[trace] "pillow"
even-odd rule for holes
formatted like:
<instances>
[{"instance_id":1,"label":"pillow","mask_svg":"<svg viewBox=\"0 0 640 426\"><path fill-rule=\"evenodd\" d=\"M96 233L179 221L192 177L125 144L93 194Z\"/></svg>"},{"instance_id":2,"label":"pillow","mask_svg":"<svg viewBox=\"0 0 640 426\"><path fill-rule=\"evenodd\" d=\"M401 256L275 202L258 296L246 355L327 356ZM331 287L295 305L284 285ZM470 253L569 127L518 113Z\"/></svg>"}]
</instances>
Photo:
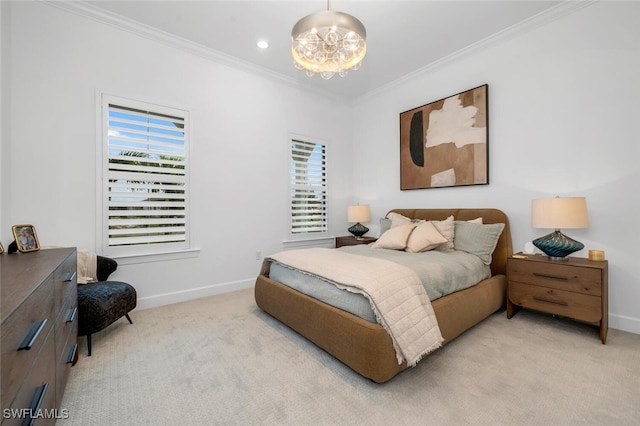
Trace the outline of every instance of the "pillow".
<instances>
[{"instance_id":1,"label":"pillow","mask_svg":"<svg viewBox=\"0 0 640 426\"><path fill-rule=\"evenodd\" d=\"M496 247L499 238L505 226L505 223L488 224L484 225L463 221L459 221L455 225L455 250L459 250L476 255L482 260L484 264L489 265L492 260L492 254Z\"/></svg>"},{"instance_id":2,"label":"pillow","mask_svg":"<svg viewBox=\"0 0 640 426\"><path fill-rule=\"evenodd\" d=\"M411 219L397 213L393 212L390 212L386 217L391 220L391 228L399 226L407 225L413 223L414 223Z\"/></svg>"},{"instance_id":3,"label":"pillow","mask_svg":"<svg viewBox=\"0 0 640 426\"><path fill-rule=\"evenodd\" d=\"M437 229L434 224L428 221L425 221L416 226L409 236L409 237L405 251L413 253L425 252L435 248L441 244L448 242L448 241Z\"/></svg>"},{"instance_id":4,"label":"pillow","mask_svg":"<svg viewBox=\"0 0 640 426\"><path fill-rule=\"evenodd\" d=\"M381 248L399 250L405 249L410 235L416 226L417 225L409 223L408 225L392 227L381 235L371 246L374 248Z\"/></svg>"},{"instance_id":5,"label":"pillow","mask_svg":"<svg viewBox=\"0 0 640 426\"><path fill-rule=\"evenodd\" d=\"M387 218L381 218L380 221L380 230L379 235L381 235L385 232L391 228L391 220Z\"/></svg>"},{"instance_id":6,"label":"pillow","mask_svg":"<svg viewBox=\"0 0 640 426\"><path fill-rule=\"evenodd\" d=\"M455 231L454 220L453 216L449 216L447 219L440 221L431 221L441 235L445 237L448 241L436 247L436 250L441 251L450 251L454 250L454 239Z\"/></svg>"}]
</instances>

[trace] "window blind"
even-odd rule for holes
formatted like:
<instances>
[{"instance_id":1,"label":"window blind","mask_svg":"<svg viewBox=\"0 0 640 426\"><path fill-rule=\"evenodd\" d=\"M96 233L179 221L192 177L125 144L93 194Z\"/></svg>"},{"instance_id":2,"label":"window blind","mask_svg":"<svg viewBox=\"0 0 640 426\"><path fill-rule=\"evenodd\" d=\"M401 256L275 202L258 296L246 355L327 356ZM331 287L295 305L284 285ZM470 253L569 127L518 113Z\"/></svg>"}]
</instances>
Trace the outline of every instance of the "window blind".
<instances>
[{"instance_id":1,"label":"window blind","mask_svg":"<svg viewBox=\"0 0 640 426\"><path fill-rule=\"evenodd\" d=\"M320 143L307 142L293 139L291 143L291 224L290 230L292 235L327 233L327 191L326 146Z\"/></svg>"},{"instance_id":2,"label":"window blind","mask_svg":"<svg viewBox=\"0 0 640 426\"><path fill-rule=\"evenodd\" d=\"M170 115L108 103L107 168L108 182L107 186L108 246L114 247L185 243L187 238L187 156L185 130L185 114Z\"/></svg>"}]
</instances>

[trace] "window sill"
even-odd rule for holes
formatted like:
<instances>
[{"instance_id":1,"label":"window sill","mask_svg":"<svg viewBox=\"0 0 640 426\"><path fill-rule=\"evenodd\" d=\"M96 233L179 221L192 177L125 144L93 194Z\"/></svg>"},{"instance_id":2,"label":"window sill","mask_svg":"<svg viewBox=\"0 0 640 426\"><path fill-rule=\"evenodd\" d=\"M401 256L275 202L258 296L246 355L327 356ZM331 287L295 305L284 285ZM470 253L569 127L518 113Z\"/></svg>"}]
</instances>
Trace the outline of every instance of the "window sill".
<instances>
[{"instance_id":1,"label":"window sill","mask_svg":"<svg viewBox=\"0 0 640 426\"><path fill-rule=\"evenodd\" d=\"M120 265L128 265L145 263L156 262L160 262L198 257L200 252L199 247L194 249L180 250L179 251L143 254L137 254L116 256L112 256L118 263Z\"/></svg>"},{"instance_id":2,"label":"window sill","mask_svg":"<svg viewBox=\"0 0 640 426\"><path fill-rule=\"evenodd\" d=\"M335 237L331 236L325 236L327 237L311 238L295 240L282 240L283 247L287 249L292 248L317 247L335 247Z\"/></svg>"}]
</instances>

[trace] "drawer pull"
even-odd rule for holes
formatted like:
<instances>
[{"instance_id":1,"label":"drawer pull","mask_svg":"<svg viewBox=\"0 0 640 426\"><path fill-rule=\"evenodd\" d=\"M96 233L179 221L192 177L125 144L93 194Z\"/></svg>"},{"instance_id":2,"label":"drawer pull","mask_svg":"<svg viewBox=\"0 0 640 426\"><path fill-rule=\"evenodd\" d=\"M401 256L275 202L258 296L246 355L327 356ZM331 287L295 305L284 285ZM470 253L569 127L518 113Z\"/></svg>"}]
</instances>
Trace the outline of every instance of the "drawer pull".
<instances>
[{"instance_id":1,"label":"drawer pull","mask_svg":"<svg viewBox=\"0 0 640 426\"><path fill-rule=\"evenodd\" d=\"M66 363L69 364L73 363L74 360L76 355L78 345L76 342L70 349Z\"/></svg>"},{"instance_id":2,"label":"drawer pull","mask_svg":"<svg viewBox=\"0 0 640 426\"><path fill-rule=\"evenodd\" d=\"M30 350L34 344L37 338L44 328L47 321L46 318L38 323L34 323L29 331L29 332L21 344L18 350Z\"/></svg>"},{"instance_id":3,"label":"drawer pull","mask_svg":"<svg viewBox=\"0 0 640 426\"><path fill-rule=\"evenodd\" d=\"M77 314L78 309L79 308L75 307L74 308L70 310L66 320L66 323L69 323L74 321Z\"/></svg>"},{"instance_id":4,"label":"drawer pull","mask_svg":"<svg viewBox=\"0 0 640 426\"><path fill-rule=\"evenodd\" d=\"M568 281L569 279L568 277L562 276L553 275L538 273L534 272L533 275L538 277L547 278L564 281Z\"/></svg>"},{"instance_id":5,"label":"drawer pull","mask_svg":"<svg viewBox=\"0 0 640 426\"><path fill-rule=\"evenodd\" d=\"M32 401L29 411L29 415L22 421L22 426L30 426L34 425L37 419L37 415L40 411L40 408L42 404L49 385L46 383L41 386L37 388ZM36 417L33 416L36 415Z\"/></svg>"},{"instance_id":6,"label":"drawer pull","mask_svg":"<svg viewBox=\"0 0 640 426\"><path fill-rule=\"evenodd\" d=\"M551 300L545 298L534 296L533 299L537 301L543 302L550 303L563 306L568 306L568 304L567 302Z\"/></svg>"},{"instance_id":7,"label":"drawer pull","mask_svg":"<svg viewBox=\"0 0 640 426\"><path fill-rule=\"evenodd\" d=\"M74 271L67 273L67 275L65 277L64 282L69 282L74 280L76 276L77 272L75 271Z\"/></svg>"}]
</instances>

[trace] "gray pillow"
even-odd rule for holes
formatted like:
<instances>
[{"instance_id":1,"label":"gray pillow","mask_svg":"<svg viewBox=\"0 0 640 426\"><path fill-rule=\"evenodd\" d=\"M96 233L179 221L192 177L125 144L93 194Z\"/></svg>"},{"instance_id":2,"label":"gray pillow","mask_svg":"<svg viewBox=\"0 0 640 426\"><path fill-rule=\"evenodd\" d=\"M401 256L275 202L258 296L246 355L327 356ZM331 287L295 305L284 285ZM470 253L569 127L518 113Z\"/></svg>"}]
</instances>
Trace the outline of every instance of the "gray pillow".
<instances>
[{"instance_id":1,"label":"gray pillow","mask_svg":"<svg viewBox=\"0 0 640 426\"><path fill-rule=\"evenodd\" d=\"M390 229L391 225L391 220L387 218L380 218L380 231L379 235L381 235L386 231Z\"/></svg>"},{"instance_id":2,"label":"gray pillow","mask_svg":"<svg viewBox=\"0 0 640 426\"><path fill-rule=\"evenodd\" d=\"M480 224L463 221L454 221L455 233L454 246L455 250L464 251L476 255L482 260L484 264L489 265L492 260L492 254L496 247L499 238L505 226L505 223L487 224Z\"/></svg>"}]
</instances>

